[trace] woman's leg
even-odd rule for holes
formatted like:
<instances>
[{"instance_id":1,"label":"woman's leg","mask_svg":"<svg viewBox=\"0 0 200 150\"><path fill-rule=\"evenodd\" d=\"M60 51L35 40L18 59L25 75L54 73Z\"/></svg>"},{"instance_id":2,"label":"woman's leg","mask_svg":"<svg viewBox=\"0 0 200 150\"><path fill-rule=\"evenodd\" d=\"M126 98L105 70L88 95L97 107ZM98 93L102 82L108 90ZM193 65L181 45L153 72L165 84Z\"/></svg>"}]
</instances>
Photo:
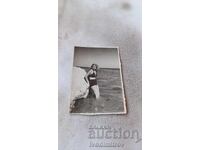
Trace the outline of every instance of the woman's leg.
<instances>
[{"instance_id":1,"label":"woman's leg","mask_svg":"<svg viewBox=\"0 0 200 150\"><path fill-rule=\"evenodd\" d=\"M87 98L89 91L89 90L88 88L84 94L83 98Z\"/></svg>"},{"instance_id":2,"label":"woman's leg","mask_svg":"<svg viewBox=\"0 0 200 150\"><path fill-rule=\"evenodd\" d=\"M94 92L94 93L96 97L97 100L100 96L99 90L99 86L97 85L95 85L91 87Z\"/></svg>"}]
</instances>

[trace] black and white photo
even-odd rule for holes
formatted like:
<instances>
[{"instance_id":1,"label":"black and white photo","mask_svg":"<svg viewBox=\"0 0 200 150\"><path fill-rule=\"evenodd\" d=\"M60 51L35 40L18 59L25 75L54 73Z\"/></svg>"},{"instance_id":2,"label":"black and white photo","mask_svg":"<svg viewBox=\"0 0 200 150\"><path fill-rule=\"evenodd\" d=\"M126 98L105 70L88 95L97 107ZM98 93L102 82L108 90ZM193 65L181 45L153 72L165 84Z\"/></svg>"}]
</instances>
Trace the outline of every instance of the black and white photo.
<instances>
[{"instance_id":1,"label":"black and white photo","mask_svg":"<svg viewBox=\"0 0 200 150\"><path fill-rule=\"evenodd\" d=\"M124 90L122 74L121 69L121 64L120 59L119 48L115 48L109 47L110 48L102 47L74 47L74 57L72 71L71 95L70 98L70 113L75 114L95 115L102 114L127 114L125 96Z\"/></svg>"}]
</instances>

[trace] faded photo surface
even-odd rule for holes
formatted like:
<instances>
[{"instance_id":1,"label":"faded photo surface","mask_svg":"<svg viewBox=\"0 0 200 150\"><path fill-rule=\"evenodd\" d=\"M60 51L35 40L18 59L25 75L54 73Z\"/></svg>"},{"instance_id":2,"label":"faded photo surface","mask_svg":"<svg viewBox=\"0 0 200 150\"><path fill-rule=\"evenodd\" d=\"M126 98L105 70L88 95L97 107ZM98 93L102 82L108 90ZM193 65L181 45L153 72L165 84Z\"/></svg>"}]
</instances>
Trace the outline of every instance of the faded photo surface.
<instances>
[{"instance_id":1,"label":"faded photo surface","mask_svg":"<svg viewBox=\"0 0 200 150\"><path fill-rule=\"evenodd\" d=\"M121 66L119 52L119 48L108 48L86 47L74 47L74 56L72 76L71 90L70 103L70 113L79 114L91 115L100 114L126 114L125 94L124 93L123 83L121 71Z\"/></svg>"}]
</instances>

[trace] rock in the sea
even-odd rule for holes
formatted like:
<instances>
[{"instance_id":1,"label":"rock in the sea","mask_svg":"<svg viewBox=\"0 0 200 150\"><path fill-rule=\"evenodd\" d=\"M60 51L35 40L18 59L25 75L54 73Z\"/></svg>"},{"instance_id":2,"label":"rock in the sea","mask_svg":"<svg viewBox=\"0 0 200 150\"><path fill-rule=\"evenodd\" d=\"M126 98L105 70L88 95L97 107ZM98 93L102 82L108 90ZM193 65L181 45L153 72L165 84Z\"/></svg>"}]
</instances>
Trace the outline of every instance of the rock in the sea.
<instances>
[{"instance_id":1,"label":"rock in the sea","mask_svg":"<svg viewBox=\"0 0 200 150\"><path fill-rule=\"evenodd\" d=\"M89 92L89 85L85 80L84 78L86 74L86 71L85 70L78 67L73 67L72 80L71 97L71 101L74 101L81 98L86 98Z\"/></svg>"}]
</instances>

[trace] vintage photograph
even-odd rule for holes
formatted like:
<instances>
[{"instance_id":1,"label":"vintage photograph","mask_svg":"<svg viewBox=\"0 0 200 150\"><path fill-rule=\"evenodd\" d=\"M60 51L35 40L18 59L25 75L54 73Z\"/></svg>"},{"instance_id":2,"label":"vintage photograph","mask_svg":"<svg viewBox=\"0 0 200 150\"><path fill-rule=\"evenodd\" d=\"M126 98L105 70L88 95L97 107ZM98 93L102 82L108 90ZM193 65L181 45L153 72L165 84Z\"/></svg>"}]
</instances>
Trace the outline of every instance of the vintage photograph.
<instances>
[{"instance_id":1,"label":"vintage photograph","mask_svg":"<svg viewBox=\"0 0 200 150\"><path fill-rule=\"evenodd\" d=\"M127 114L125 95L123 84L123 79L121 67L119 48L114 48L92 47L74 47L74 57L72 71L71 96L70 94L70 113L75 114L91 115L106 114Z\"/></svg>"}]
</instances>

